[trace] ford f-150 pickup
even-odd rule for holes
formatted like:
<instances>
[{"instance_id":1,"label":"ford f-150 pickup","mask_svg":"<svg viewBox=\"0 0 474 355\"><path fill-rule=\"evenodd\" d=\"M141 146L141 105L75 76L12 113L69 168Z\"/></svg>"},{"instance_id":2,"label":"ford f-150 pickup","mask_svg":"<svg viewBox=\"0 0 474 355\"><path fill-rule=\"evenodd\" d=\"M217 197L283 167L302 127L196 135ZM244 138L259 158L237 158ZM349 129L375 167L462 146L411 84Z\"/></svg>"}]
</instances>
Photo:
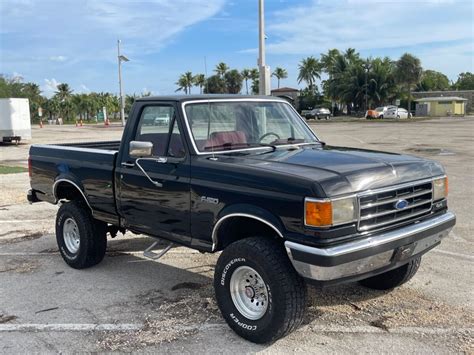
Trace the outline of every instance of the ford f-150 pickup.
<instances>
[{"instance_id":1,"label":"ford f-150 pickup","mask_svg":"<svg viewBox=\"0 0 474 355\"><path fill-rule=\"evenodd\" d=\"M390 290L408 281L417 271L423 254L439 244L455 224L455 216L447 207L448 182L443 167L437 162L406 155L360 149L331 146L321 141L287 101L270 97L223 95L150 97L137 100L132 108L121 141L31 146L29 160L31 187L27 197L31 203L42 201L60 205L56 221L56 238L61 255L67 264L76 269L91 267L104 259L108 234L129 231L167 240L173 245L185 246L209 253L220 252L215 271L214 285L217 302L224 318L232 329L242 337L257 343L271 342L291 332L301 324L306 303L306 283L325 285L357 280L368 288ZM156 259L170 248L156 255L150 247L144 255Z\"/></svg>"}]
</instances>

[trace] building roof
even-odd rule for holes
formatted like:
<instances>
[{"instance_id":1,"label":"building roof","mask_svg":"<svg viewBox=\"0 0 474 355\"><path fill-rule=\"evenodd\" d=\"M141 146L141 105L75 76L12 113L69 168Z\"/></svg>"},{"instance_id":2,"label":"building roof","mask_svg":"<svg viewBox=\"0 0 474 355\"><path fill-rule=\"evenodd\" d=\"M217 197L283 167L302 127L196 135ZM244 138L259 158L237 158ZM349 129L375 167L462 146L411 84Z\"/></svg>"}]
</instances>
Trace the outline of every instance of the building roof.
<instances>
[{"instance_id":1,"label":"building roof","mask_svg":"<svg viewBox=\"0 0 474 355\"><path fill-rule=\"evenodd\" d=\"M474 93L474 90L436 90L434 91L418 91L412 92L412 95L434 94L442 94L440 95L446 94L465 93Z\"/></svg>"},{"instance_id":2,"label":"building roof","mask_svg":"<svg viewBox=\"0 0 474 355\"><path fill-rule=\"evenodd\" d=\"M415 99L414 101L420 102L435 101L468 101L468 99L460 97L450 96L441 96L437 97L430 97Z\"/></svg>"},{"instance_id":3,"label":"building roof","mask_svg":"<svg viewBox=\"0 0 474 355\"><path fill-rule=\"evenodd\" d=\"M223 99L221 100L230 99L261 99L279 101L283 101L277 97L273 96L253 95L226 94L203 94L201 95L178 95L156 96L150 96L138 98L137 101L174 101L181 102L199 100L203 100Z\"/></svg>"},{"instance_id":4,"label":"building roof","mask_svg":"<svg viewBox=\"0 0 474 355\"><path fill-rule=\"evenodd\" d=\"M273 89L271 91L272 93L285 92L298 92L299 90L294 88L286 87L281 87L283 88Z\"/></svg>"}]
</instances>

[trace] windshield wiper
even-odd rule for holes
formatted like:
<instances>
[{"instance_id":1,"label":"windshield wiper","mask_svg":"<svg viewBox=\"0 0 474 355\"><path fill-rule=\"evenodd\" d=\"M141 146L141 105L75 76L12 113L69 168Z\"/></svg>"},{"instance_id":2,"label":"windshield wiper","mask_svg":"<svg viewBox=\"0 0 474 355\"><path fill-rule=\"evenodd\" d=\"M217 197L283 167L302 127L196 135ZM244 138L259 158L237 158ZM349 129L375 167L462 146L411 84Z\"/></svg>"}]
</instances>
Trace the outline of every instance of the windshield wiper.
<instances>
[{"instance_id":1,"label":"windshield wiper","mask_svg":"<svg viewBox=\"0 0 474 355\"><path fill-rule=\"evenodd\" d=\"M277 149L277 145L265 143L248 143L249 147L255 146L262 147L267 147L272 148L272 151L275 151Z\"/></svg>"}]
</instances>

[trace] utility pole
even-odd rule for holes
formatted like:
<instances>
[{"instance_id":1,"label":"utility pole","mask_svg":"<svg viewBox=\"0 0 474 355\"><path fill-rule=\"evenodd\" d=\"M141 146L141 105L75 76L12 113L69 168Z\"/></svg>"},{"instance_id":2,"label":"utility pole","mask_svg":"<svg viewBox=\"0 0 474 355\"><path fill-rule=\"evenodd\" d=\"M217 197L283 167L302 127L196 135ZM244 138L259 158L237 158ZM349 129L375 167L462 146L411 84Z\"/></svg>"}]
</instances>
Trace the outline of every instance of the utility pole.
<instances>
[{"instance_id":1,"label":"utility pole","mask_svg":"<svg viewBox=\"0 0 474 355\"><path fill-rule=\"evenodd\" d=\"M365 109L367 112L368 108L368 82L367 84L368 79L368 75L370 68L371 70L371 65L368 59L367 58L365 65L364 63L365 79Z\"/></svg>"},{"instance_id":2,"label":"utility pole","mask_svg":"<svg viewBox=\"0 0 474 355\"><path fill-rule=\"evenodd\" d=\"M125 99L123 93L122 83L122 79L121 66L122 62L127 62L130 60L125 56L121 55L120 50L120 45L121 41L117 39L118 60L118 70L119 84L120 106L120 116L122 124L122 126L125 126L125 111L124 113Z\"/></svg>"},{"instance_id":3,"label":"utility pole","mask_svg":"<svg viewBox=\"0 0 474 355\"><path fill-rule=\"evenodd\" d=\"M259 95L270 95L270 68L266 65L265 60L265 49L264 12L264 0L259 0L259 57L258 61L259 73Z\"/></svg>"}]
</instances>

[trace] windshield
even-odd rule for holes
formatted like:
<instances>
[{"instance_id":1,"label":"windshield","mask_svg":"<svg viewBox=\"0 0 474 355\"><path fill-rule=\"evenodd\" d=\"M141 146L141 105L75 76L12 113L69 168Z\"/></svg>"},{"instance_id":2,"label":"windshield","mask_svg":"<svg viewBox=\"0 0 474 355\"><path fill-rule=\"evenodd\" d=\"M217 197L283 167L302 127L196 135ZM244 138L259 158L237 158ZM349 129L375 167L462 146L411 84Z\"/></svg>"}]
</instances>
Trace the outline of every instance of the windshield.
<instances>
[{"instance_id":1,"label":"windshield","mask_svg":"<svg viewBox=\"0 0 474 355\"><path fill-rule=\"evenodd\" d=\"M282 102L248 101L224 101L223 100L185 104L186 117L198 152L208 153L266 146L272 146L319 142L314 134L304 123L299 115L287 104Z\"/></svg>"},{"instance_id":2,"label":"windshield","mask_svg":"<svg viewBox=\"0 0 474 355\"><path fill-rule=\"evenodd\" d=\"M374 111L381 112L384 110L384 107L378 107L375 109L376 110Z\"/></svg>"}]
</instances>

